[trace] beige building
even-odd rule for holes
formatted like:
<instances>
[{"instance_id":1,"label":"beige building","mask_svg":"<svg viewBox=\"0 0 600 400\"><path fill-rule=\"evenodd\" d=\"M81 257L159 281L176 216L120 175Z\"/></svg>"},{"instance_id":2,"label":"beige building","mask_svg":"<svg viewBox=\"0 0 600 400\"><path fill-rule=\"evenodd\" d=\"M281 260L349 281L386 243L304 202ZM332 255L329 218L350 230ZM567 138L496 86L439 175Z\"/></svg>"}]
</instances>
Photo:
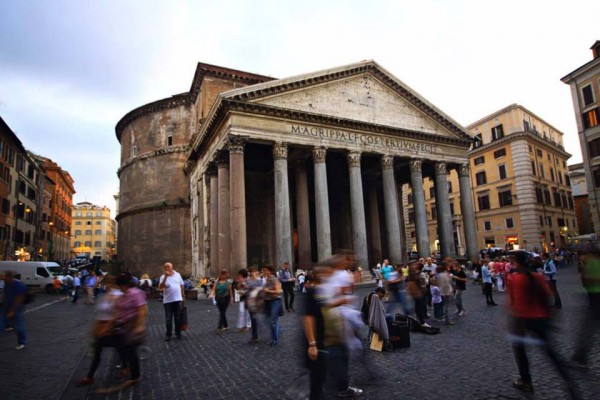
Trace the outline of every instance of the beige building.
<instances>
[{"instance_id":1,"label":"beige building","mask_svg":"<svg viewBox=\"0 0 600 400\"><path fill-rule=\"evenodd\" d=\"M570 158L563 145L563 133L524 107L514 104L479 120L466 127L477 140L469 153L472 194L475 211L478 249L497 247L505 249L525 249L541 251L553 247L563 247L569 245L569 236L575 235L578 230L566 161ZM448 189L452 218L452 230L457 254L463 255L465 241L462 229L463 223L460 209L457 205L461 197L457 190L458 176L454 171L449 176ZM425 180L424 187L429 225L429 238L435 238L437 212L434 185L430 180ZM406 226L407 248L415 248L416 242L411 192L407 190L404 199ZM432 253L439 249L438 243L432 239L430 246Z\"/></svg>"},{"instance_id":2,"label":"beige building","mask_svg":"<svg viewBox=\"0 0 600 400\"><path fill-rule=\"evenodd\" d=\"M587 184L588 199L594 228L600 227L600 41L596 41L592 47L593 59L570 73L560 80L565 83L570 85L576 120L583 159L583 167Z\"/></svg>"},{"instance_id":3,"label":"beige building","mask_svg":"<svg viewBox=\"0 0 600 400\"><path fill-rule=\"evenodd\" d=\"M88 202L80 202L73 206L72 217L73 223L71 227L71 250L74 256L80 256L84 255L92 258L97 256L106 261L111 259L115 251L115 221L111 219L110 210L107 206L98 206Z\"/></svg>"}]
</instances>

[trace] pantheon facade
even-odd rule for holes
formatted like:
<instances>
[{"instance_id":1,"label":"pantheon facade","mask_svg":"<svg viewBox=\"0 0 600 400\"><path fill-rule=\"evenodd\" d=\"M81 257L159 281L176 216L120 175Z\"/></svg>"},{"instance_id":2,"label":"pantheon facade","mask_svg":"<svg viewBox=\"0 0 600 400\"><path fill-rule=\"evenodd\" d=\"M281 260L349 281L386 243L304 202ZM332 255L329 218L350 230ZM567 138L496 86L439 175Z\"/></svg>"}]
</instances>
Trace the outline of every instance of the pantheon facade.
<instances>
[{"instance_id":1,"label":"pantheon facade","mask_svg":"<svg viewBox=\"0 0 600 400\"><path fill-rule=\"evenodd\" d=\"M448 200L447 176L452 168L459 172L463 226L468 256L477 254L475 225L467 153L473 141L468 131L374 61L362 62L284 79L280 79L199 63L189 91L136 108L122 118L115 129L121 144L118 253L127 270L158 275L164 262L169 260L184 274L215 276L220 268L234 271L245 266L290 263L293 268L305 268L343 248L355 251L359 265L365 268L385 258L399 263L407 257L402 201L402 184L411 184L419 256L429 256L432 242L439 240L441 255L455 256L452 217ZM422 180L427 177L435 180L438 238L429 238Z\"/></svg>"}]
</instances>

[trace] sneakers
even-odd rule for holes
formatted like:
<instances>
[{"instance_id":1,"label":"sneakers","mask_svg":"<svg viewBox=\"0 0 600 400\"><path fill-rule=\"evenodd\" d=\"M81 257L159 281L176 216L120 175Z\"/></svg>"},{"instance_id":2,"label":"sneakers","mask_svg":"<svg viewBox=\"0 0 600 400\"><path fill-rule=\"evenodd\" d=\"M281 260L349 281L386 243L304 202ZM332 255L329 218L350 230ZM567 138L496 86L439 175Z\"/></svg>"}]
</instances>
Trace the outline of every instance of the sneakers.
<instances>
[{"instance_id":1,"label":"sneakers","mask_svg":"<svg viewBox=\"0 0 600 400\"><path fill-rule=\"evenodd\" d=\"M466 312L463 310L464 311L460 311L457 315L460 317L462 317L466 315Z\"/></svg>"},{"instance_id":2,"label":"sneakers","mask_svg":"<svg viewBox=\"0 0 600 400\"><path fill-rule=\"evenodd\" d=\"M14 328L10 326L8 326L4 329L6 332L13 331L14 329Z\"/></svg>"},{"instance_id":3,"label":"sneakers","mask_svg":"<svg viewBox=\"0 0 600 400\"><path fill-rule=\"evenodd\" d=\"M446 325L455 325L455 323L450 320L446 320L448 321L445 321Z\"/></svg>"},{"instance_id":4,"label":"sneakers","mask_svg":"<svg viewBox=\"0 0 600 400\"><path fill-rule=\"evenodd\" d=\"M427 328L429 328L432 326L426 323L424 323L420 326Z\"/></svg>"},{"instance_id":5,"label":"sneakers","mask_svg":"<svg viewBox=\"0 0 600 400\"><path fill-rule=\"evenodd\" d=\"M337 397L340 398L357 397L362 396L363 392L363 390L356 388L351 387L349 386L345 391L339 392L338 393Z\"/></svg>"},{"instance_id":6,"label":"sneakers","mask_svg":"<svg viewBox=\"0 0 600 400\"><path fill-rule=\"evenodd\" d=\"M25 345L24 344L20 344L14 348L16 349L14 350L21 350L25 348Z\"/></svg>"},{"instance_id":7,"label":"sneakers","mask_svg":"<svg viewBox=\"0 0 600 400\"><path fill-rule=\"evenodd\" d=\"M521 379L516 380L518 381L513 382L513 384L512 384L514 388L527 392L533 392L533 386L529 383L525 382Z\"/></svg>"}]
</instances>

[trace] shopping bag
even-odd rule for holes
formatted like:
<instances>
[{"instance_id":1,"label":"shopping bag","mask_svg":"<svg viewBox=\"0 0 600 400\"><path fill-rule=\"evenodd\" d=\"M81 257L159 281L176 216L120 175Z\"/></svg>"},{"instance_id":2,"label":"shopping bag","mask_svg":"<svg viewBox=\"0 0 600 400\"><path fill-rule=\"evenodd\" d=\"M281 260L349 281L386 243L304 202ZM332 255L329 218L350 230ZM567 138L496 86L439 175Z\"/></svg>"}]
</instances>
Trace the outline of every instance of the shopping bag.
<instances>
[{"instance_id":1,"label":"shopping bag","mask_svg":"<svg viewBox=\"0 0 600 400\"><path fill-rule=\"evenodd\" d=\"M380 337L378 333L377 332L373 332L371 339L370 349L373 350L381 352L383 350L384 342Z\"/></svg>"},{"instance_id":2,"label":"shopping bag","mask_svg":"<svg viewBox=\"0 0 600 400\"><path fill-rule=\"evenodd\" d=\"M185 306L184 305L181 309L180 314L180 330L183 331L187 331L189 326L188 323L187 307Z\"/></svg>"}]
</instances>

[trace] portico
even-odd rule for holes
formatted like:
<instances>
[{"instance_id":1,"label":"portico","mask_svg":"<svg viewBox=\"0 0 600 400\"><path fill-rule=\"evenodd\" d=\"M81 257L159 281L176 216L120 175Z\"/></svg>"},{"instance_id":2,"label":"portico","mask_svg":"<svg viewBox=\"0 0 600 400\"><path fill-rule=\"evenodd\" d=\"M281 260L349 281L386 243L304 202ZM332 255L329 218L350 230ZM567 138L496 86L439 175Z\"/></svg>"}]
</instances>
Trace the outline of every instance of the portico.
<instances>
[{"instance_id":1,"label":"portico","mask_svg":"<svg viewBox=\"0 0 600 400\"><path fill-rule=\"evenodd\" d=\"M435 180L438 229L442 256L456 256L446 178L449 169L458 169L468 178L467 155L471 140L466 130L371 60L359 63L291 78L267 82L221 93L192 143L186 171L195 185L203 185L203 190L192 190L192 196L203 196L194 201L203 217L194 219L205 221L207 229L193 229L204 237L193 242L202 248L194 252L200 258L193 262L202 265L213 275L222 268L234 271L245 266L270 264L278 266L287 261L294 268L305 268L341 249L350 249L355 252L358 265L365 269L386 257L398 264L408 257L402 238L402 209L399 198L399 188L406 183L412 186L419 254L425 256L431 254L422 184L425 176ZM461 204L468 251L476 251L470 179L460 179L461 193L469 194Z\"/></svg>"}]
</instances>

